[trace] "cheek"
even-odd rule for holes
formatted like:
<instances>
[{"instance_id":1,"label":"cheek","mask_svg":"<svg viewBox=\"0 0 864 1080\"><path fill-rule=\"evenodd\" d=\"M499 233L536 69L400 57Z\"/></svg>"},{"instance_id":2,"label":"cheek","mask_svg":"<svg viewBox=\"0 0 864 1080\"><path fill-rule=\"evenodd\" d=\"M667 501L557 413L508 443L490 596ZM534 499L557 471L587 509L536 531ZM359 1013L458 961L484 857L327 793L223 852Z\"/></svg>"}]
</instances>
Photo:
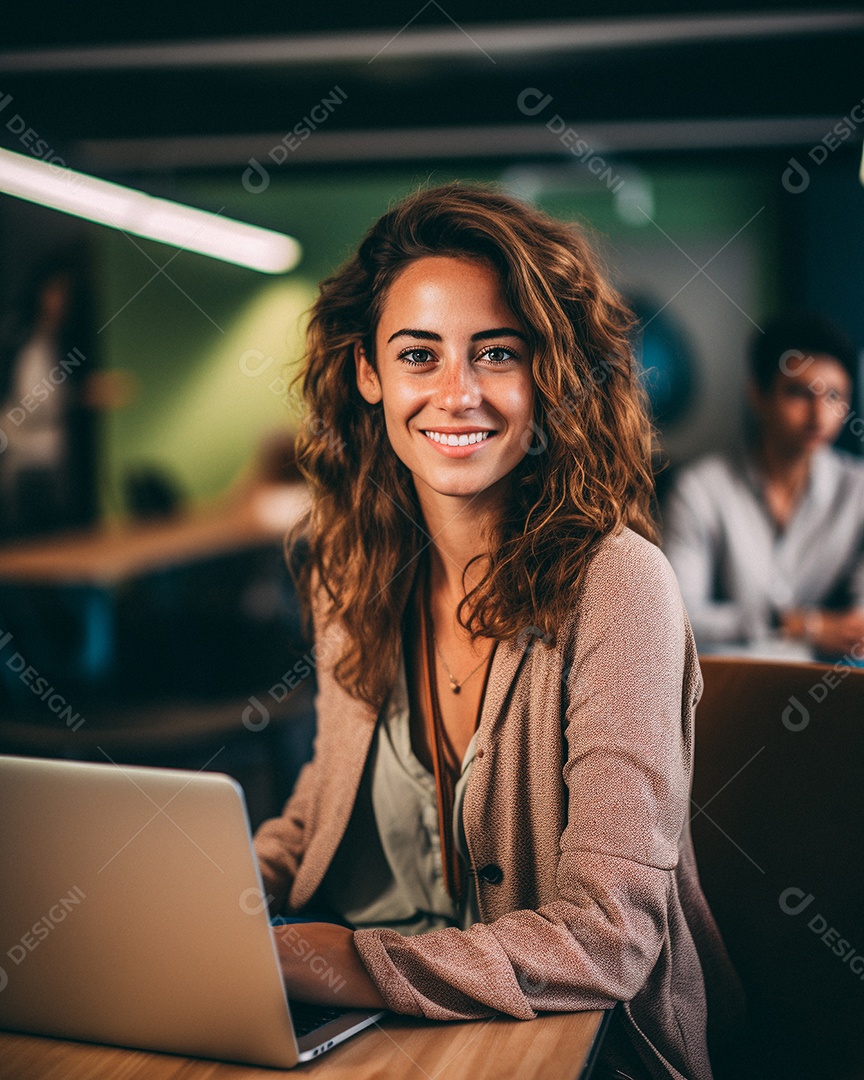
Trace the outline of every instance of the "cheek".
<instances>
[{"instance_id":1,"label":"cheek","mask_svg":"<svg viewBox=\"0 0 864 1080\"><path fill-rule=\"evenodd\" d=\"M849 404L840 400L830 402L826 402L823 406L821 417L821 427L826 431L832 434L836 434L842 426L844 418L849 410Z\"/></svg>"},{"instance_id":2,"label":"cheek","mask_svg":"<svg viewBox=\"0 0 864 1080\"><path fill-rule=\"evenodd\" d=\"M498 408L512 426L521 429L525 428L533 418L534 404L534 390L532 382L525 380L518 380L505 389L498 399Z\"/></svg>"},{"instance_id":3,"label":"cheek","mask_svg":"<svg viewBox=\"0 0 864 1080\"><path fill-rule=\"evenodd\" d=\"M417 410L420 406L417 391L410 386L398 380L388 381L384 384L382 401L386 422L389 430L394 432L408 420Z\"/></svg>"}]
</instances>

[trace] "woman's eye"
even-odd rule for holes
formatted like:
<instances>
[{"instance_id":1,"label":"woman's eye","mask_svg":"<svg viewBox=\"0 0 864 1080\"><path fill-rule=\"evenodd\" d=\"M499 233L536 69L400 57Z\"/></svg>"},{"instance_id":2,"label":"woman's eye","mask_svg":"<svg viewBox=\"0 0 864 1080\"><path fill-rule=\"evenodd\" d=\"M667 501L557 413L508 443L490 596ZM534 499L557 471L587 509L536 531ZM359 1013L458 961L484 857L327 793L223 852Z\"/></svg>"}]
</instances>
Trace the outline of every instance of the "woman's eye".
<instances>
[{"instance_id":1,"label":"woman's eye","mask_svg":"<svg viewBox=\"0 0 864 1080\"><path fill-rule=\"evenodd\" d=\"M421 366L427 364L432 359L430 351L428 349L416 347L404 351L399 358L410 365Z\"/></svg>"},{"instance_id":2,"label":"woman's eye","mask_svg":"<svg viewBox=\"0 0 864 1080\"><path fill-rule=\"evenodd\" d=\"M507 348L501 347L490 347L481 354L482 358L488 360L494 364L502 364L514 359L518 358L516 353Z\"/></svg>"}]
</instances>

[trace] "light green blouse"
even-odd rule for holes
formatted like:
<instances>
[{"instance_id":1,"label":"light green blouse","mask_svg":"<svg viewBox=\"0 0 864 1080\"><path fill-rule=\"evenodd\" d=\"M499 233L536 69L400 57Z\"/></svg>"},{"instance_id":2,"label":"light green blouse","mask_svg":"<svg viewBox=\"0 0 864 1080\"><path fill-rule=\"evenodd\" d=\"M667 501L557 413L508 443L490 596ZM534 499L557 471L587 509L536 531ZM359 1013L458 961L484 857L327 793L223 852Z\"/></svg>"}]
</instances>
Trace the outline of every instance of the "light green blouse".
<instances>
[{"instance_id":1,"label":"light green blouse","mask_svg":"<svg viewBox=\"0 0 864 1080\"><path fill-rule=\"evenodd\" d=\"M318 892L322 901L356 928L387 927L409 935L450 926L464 928L480 920L473 875L465 874L465 892L460 911L444 885L435 780L434 776L416 757L411 746L409 705L404 660L401 656L396 684L379 718L358 795L345 835ZM455 790L453 821L455 845L467 867L469 862L462 821L463 800L475 754L476 732L466 751Z\"/></svg>"}]
</instances>

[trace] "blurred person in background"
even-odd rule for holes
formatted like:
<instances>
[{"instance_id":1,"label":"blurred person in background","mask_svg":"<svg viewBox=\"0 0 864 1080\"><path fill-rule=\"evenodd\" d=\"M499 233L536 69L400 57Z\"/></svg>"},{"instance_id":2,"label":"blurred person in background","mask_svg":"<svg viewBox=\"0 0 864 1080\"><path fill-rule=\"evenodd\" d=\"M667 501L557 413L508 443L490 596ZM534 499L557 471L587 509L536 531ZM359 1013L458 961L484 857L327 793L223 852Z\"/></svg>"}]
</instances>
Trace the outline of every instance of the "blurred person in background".
<instances>
[{"instance_id":1,"label":"blurred person in background","mask_svg":"<svg viewBox=\"0 0 864 1080\"><path fill-rule=\"evenodd\" d=\"M87 399L87 387L93 371L91 309L85 264L72 252L61 251L41 259L24 285L13 310L7 311L0 349L0 535L17 538L90 524L97 517L95 414Z\"/></svg>"},{"instance_id":2,"label":"blurred person in background","mask_svg":"<svg viewBox=\"0 0 864 1080\"><path fill-rule=\"evenodd\" d=\"M676 573L700 650L802 659L845 657L853 661L864 661L864 461L832 447L844 424L864 441L864 422L850 407L856 372L856 351L847 336L826 319L813 313L780 316L753 337L750 360L749 401L755 423L748 441L733 453L709 455L680 471L664 506L664 549Z\"/></svg>"}]
</instances>

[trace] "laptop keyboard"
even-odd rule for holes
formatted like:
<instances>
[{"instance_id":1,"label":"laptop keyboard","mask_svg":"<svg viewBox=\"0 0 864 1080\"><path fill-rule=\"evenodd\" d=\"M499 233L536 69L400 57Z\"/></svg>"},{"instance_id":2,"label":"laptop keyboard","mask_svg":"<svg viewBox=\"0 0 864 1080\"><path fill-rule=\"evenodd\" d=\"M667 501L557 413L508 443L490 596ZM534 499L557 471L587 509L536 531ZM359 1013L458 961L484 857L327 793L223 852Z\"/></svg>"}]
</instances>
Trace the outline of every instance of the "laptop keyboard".
<instances>
[{"instance_id":1,"label":"laptop keyboard","mask_svg":"<svg viewBox=\"0 0 864 1080\"><path fill-rule=\"evenodd\" d=\"M296 1036L299 1038L344 1015L351 1010L342 1008L332 1007L300 1002L291 1002L291 1014Z\"/></svg>"}]
</instances>

